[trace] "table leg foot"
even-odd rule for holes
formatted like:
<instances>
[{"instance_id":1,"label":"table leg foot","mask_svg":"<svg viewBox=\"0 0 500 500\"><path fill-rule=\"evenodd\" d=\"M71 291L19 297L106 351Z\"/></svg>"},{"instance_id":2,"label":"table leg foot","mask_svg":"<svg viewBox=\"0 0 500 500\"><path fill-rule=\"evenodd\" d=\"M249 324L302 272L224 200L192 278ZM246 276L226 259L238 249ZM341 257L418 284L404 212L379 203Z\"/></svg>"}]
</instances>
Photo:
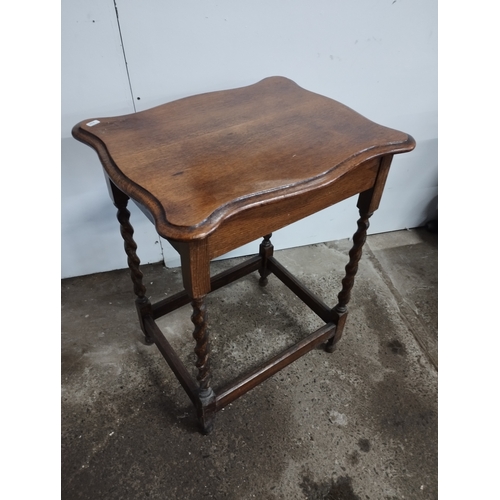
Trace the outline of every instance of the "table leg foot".
<instances>
[{"instance_id":1,"label":"table leg foot","mask_svg":"<svg viewBox=\"0 0 500 500\"><path fill-rule=\"evenodd\" d=\"M207 435L211 433L213 431L214 427L215 415L211 415L209 418L201 417L199 419L201 431L203 435Z\"/></svg>"},{"instance_id":2,"label":"table leg foot","mask_svg":"<svg viewBox=\"0 0 500 500\"><path fill-rule=\"evenodd\" d=\"M201 431L204 435L206 435L212 432L214 426L216 409L215 411L215 394L212 388L209 388L204 390L200 390L199 395L199 404L197 408L198 419Z\"/></svg>"},{"instance_id":3,"label":"table leg foot","mask_svg":"<svg viewBox=\"0 0 500 500\"><path fill-rule=\"evenodd\" d=\"M332 353L336 351L337 349L337 343L332 342L332 339L325 344L325 351L329 353Z\"/></svg>"},{"instance_id":4,"label":"table leg foot","mask_svg":"<svg viewBox=\"0 0 500 500\"><path fill-rule=\"evenodd\" d=\"M259 253L262 258L262 262L261 267L259 270L260 277L259 282L259 286L265 287L268 283L268 277L270 273L267 267L267 259L273 255L274 248L270 240L272 233L265 236L261 244L260 243Z\"/></svg>"}]
</instances>

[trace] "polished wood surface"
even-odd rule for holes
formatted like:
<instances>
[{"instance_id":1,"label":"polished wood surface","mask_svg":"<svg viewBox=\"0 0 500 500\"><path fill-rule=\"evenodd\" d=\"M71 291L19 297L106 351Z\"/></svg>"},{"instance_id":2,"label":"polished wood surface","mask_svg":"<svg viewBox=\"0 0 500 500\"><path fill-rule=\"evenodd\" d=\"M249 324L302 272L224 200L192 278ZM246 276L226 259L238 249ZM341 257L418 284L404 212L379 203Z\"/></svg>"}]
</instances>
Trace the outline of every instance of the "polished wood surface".
<instances>
[{"instance_id":1,"label":"polished wood surface","mask_svg":"<svg viewBox=\"0 0 500 500\"><path fill-rule=\"evenodd\" d=\"M155 343L195 406L202 431L208 434L212 429L216 412L321 343L328 352L333 352L342 335L348 313L347 309L371 216L378 208L394 153L410 152L416 145L411 136L376 124L338 102L305 90L286 78L272 77L247 87L193 96L127 116L84 120L73 128L74 137L95 149L104 168L111 198L115 206L133 283L139 321L147 343ZM221 388L211 388L210 335L205 299L207 294L252 272L259 272L259 285L265 286L273 274L324 321L325 325L290 347ZM271 240L272 232L357 194L360 217L336 306L330 307L306 287L275 259ZM151 305L147 297L127 206L129 199L133 200L154 223L159 234L168 240L180 255L185 290ZM196 381L190 374L154 320L188 303L192 305L192 315ZM258 255L214 277L210 276L210 260L259 237L263 238Z\"/></svg>"},{"instance_id":2,"label":"polished wood surface","mask_svg":"<svg viewBox=\"0 0 500 500\"><path fill-rule=\"evenodd\" d=\"M150 213L161 236L178 240L204 238L226 219L242 211L251 211L253 206L270 204L285 197L312 192L335 181L368 159L411 150L415 142L407 134L378 125L338 102L303 89L290 80L282 77L270 77L250 86L189 97L130 115L84 120L73 128L73 137L95 148L111 181Z\"/></svg>"}]
</instances>

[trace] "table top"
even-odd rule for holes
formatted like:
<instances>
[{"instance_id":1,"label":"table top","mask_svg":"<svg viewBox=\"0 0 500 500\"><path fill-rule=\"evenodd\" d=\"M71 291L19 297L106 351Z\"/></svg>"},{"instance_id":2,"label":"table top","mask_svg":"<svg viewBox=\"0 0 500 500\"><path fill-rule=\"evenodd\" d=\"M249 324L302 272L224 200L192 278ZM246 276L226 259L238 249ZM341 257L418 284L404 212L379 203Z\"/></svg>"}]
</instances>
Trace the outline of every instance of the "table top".
<instances>
[{"instance_id":1,"label":"table top","mask_svg":"<svg viewBox=\"0 0 500 500\"><path fill-rule=\"evenodd\" d=\"M301 192L314 190L337 179L367 160L380 156L411 151L415 145L413 138L407 134L374 123L339 102L303 89L292 81L282 77L270 77L250 86L192 96L129 115L83 120L72 129L73 136L96 150L107 174L116 186L149 211L153 217L158 230L163 236L183 239L183 234L194 236L211 232L225 219L253 205L266 203Z\"/></svg>"}]
</instances>

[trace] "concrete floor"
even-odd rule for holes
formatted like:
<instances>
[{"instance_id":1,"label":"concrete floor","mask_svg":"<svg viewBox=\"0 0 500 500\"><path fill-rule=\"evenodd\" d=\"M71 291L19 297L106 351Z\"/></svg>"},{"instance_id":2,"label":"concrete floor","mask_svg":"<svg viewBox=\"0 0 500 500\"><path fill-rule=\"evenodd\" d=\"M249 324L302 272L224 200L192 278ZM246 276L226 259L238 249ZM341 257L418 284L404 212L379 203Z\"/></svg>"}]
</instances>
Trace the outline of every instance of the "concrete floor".
<instances>
[{"instance_id":1,"label":"concrete floor","mask_svg":"<svg viewBox=\"0 0 500 500\"><path fill-rule=\"evenodd\" d=\"M316 348L218 413L214 430L208 437L199 434L193 407L156 347L142 344L128 271L124 270L62 280L62 499L304 499L328 500L437 499L437 236L421 229L369 236L353 291L344 337L333 355ZM208 299L212 337L212 364L214 387L273 354L320 326L321 322L272 275L266 288L258 287L256 273L210 295ZM328 303L334 306L351 242L347 240L276 252L276 258ZM164 332L187 365L193 366L193 344L189 305L160 320ZM181 289L179 269L166 269L159 264L142 267L152 302ZM213 273L242 260L214 262Z\"/></svg>"}]
</instances>

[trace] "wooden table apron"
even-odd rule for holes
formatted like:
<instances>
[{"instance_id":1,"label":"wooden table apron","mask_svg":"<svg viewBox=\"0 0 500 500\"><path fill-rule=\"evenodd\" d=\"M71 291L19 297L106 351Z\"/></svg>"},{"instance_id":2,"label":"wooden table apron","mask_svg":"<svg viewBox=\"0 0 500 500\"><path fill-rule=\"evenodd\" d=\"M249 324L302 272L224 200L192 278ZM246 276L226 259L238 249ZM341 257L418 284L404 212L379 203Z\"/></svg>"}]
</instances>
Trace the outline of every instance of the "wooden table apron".
<instances>
[{"instance_id":1,"label":"wooden table apron","mask_svg":"<svg viewBox=\"0 0 500 500\"><path fill-rule=\"evenodd\" d=\"M347 315L347 308L371 215L378 208L394 153L410 152L416 144L410 136L375 124L337 102L302 89L289 80L273 76L252 86L188 98L132 115L90 122L104 122L108 128L94 135L87 120L73 127L73 136L96 150L103 165L110 195L115 205L133 282L139 321L147 343L155 343L196 408L202 432L207 433L212 430L216 412L281 369L324 342L327 352L333 352L342 335ZM266 286L269 274L274 274L325 322L323 326L296 344L225 386L214 390L211 385L209 337L205 301L207 294L255 271L260 273L259 285ZM360 215L337 303L332 309L290 274L273 256L272 232L357 194ZM194 162L192 152L182 154L186 141L193 147L200 143L199 156L214 155L205 142L214 134L219 141L232 140L241 155L256 166L248 171L224 149L218 161L223 164L225 151L229 156L229 164L221 174L223 180L235 175L231 168L241 168L240 176L249 187L217 185L204 164L196 170L177 167L168 174L176 182L183 182L189 193L199 171L222 201L219 206L201 186L199 195L208 199L190 211L191 198L178 205L177 221L188 221L185 226L177 226L169 221L166 205L183 197L168 182L153 190L144 169L144 186L140 181L141 165L132 164L129 175L123 172L129 157L120 155L123 148L135 155L130 138L143 134L135 148L146 150L141 157L146 166L156 161L165 139L165 117L174 115L187 136L184 140L180 131L170 155L174 162L189 157L189 166ZM180 254L184 291L151 305L147 297L127 206L129 199L133 200L153 223L158 231ZM195 381L155 322L160 317L188 303L192 304L197 375ZM239 265L216 276L210 277L210 260L263 236L258 254ZM344 142L334 140L329 147L339 162L323 174L316 151L297 144L307 130L311 130L312 142L330 126L335 139L347 137ZM295 182L288 183L281 180L282 174L268 171L264 161L286 156L286 146L296 152L311 169L309 177L294 166ZM262 120L259 99L273 112L266 119L266 135L261 135ZM213 121L200 113L190 120L186 116L191 108L211 110ZM150 141L148 130L162 132L147 150L143 143ZM289 106L273 108L273 103L288 97ZM328 106L327 113L315 123L316 112ZM149 176L158 180L158 169L149 169ZM178 130L170 126L167 136L174 137ZM264 152L255 152L256 136ZM203 125L206 131L205 136L197 132ZM289 133L289 144L281 136ZM245 136L253 147L245 147ZM113 137L113 125L120 130ZM240 195L231 200L232 191ZM263 184L267 189L252 188ZM353 149L359 144L360 152Z\"/></svg>"}]
</instances>

